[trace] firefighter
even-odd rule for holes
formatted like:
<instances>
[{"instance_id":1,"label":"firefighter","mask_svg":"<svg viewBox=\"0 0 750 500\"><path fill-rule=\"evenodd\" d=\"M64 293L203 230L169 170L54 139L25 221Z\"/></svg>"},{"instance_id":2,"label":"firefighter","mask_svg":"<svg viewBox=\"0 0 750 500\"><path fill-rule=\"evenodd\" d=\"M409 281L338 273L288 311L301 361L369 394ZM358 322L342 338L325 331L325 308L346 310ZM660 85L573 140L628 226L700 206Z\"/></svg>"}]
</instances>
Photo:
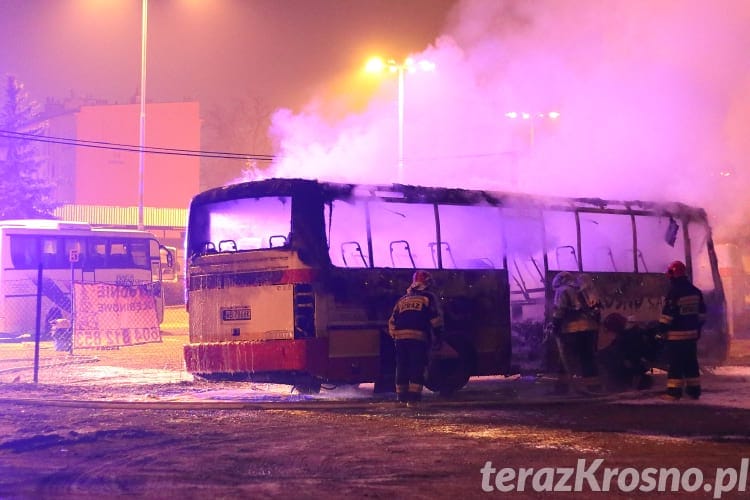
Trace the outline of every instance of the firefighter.
<instances>
[{"instance_id":1,"label":"firefighter","mask_svg":"<svg viewBox=\"0 0 750 500\"><path fill-rule=\"evenodd\" d=\"M396 392L398 402L408 403L420 401L424 382L424 374L428 361L428 353L431 343L433 348L437 348L442 341L443 325L442 309L436 295L432 292L433 284L432 276L426 271L418 270L413 275L412 282L405 294L396 303L389 321L389 333L395 341L396 355Z\"/></svg>"},{"instance_id":2,"label":"firefighter","mask_svg":"<svg viewBox=\"0 0 750 500\"><path fill-rule=\"evenodd\" d=\"M666 345L668 368L667 387L663 398L669 400L679 400L683 394L683 388L689 398L698 399L701 393L697 352L697 344L706 315L706 308L702 292L690 282L684 262L674 261L669 266L667 272L670 284L659 321Z\"/></svg>"},{"instance_id":3,"label":"firefighter","mask_svg":"<svg viewBox=\"0 0 750 500\"><path fill-rule=\"evenodd\" d=\"M560 358L560 372L553 393L562 394L569 392L571 380L579 365L583 384L580 392L595 393L601 390L595 356L599 327L601 306L587 276L579 279L569 272L563 271L557 274L553 280L554 296L552 314L552 327Z\"/></svg>"}]
</instances>

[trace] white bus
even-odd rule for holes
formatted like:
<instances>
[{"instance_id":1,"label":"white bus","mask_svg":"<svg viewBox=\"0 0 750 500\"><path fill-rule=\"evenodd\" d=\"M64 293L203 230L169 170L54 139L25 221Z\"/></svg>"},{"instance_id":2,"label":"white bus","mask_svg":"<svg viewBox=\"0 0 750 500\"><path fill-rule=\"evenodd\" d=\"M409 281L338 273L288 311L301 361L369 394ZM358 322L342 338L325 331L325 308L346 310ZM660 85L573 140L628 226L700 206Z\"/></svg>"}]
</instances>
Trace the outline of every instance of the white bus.
<instances>
[{"instance_id":1,"label":"white bus","mask_svg":"<svg viewBox=\"0 0 750 500\"><path fill-rule=\"evenodd\" d=\"M52 220L0 220L0 338L33 338L36 330L37 299L39 285L42 297L40 327L42 339L49 339L51 321L62 318L71 319L71 291L73 282L97 282L132 285L154 283L159 322L163 320L163 301L161 295L161 282L160 245L152 234L145 231L95 228L86 223ZM40 265L42 270L42 283L38 283Z\"/></svg>"}]
</instances>

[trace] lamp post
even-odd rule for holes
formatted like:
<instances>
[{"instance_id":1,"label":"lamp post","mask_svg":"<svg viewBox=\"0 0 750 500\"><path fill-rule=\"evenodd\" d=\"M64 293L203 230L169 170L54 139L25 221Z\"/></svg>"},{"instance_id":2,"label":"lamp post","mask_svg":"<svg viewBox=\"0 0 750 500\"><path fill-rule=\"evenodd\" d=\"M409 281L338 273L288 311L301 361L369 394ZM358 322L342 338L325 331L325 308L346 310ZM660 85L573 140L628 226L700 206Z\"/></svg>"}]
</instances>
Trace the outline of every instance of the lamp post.
<instances>
[{"instance_id":1,"label":"lamp post","mask_svg":"<svg viewBox=\"0 0 750 500\"><path fill-rule=\"evenodd\" d=\"M555 120L560 117L560 113L555 111L547 112L540 112L534 113L513 111L505 113L505 116L511 119L521 118L523 120L528 120L529 124L529 151L533 149L535 141L535 121L541 119L548 119Z\"/></svg>"},{"instance_id":2,"label":"lamp post","mask_svg":"<svg viewBox=\"0 0 750 500\"><path fill-rule=\"evenodd\" d=\"M399 64L394 60L390 59L386 61L378 57L373 57L367 63L365 67L366 71L373 73L380 73L386 70L386 69L392 73L397 73L398 79L398 157L397 169L398 182L403 184L404 178L404 102L405 72L413 73L418 70L427 71L434 71L435 67L435 63L425 60L417 62L412 58L407 58L403 63Z\"/></svg>"},{"instance_id":3,"label":"lamp post","mask_svg":"<svg viewBox=\"0 0 750 500\"><path fill-rule=\"evenodd\" d=\"M146 99L146 88L147 34L148 0L142 0L141 37L141 67L140 90L140 111L139 134L139 168L138 172L139 186L138 215L138 230L144 230L144 159L145 137Z\"/></svg>"}]
</instances>

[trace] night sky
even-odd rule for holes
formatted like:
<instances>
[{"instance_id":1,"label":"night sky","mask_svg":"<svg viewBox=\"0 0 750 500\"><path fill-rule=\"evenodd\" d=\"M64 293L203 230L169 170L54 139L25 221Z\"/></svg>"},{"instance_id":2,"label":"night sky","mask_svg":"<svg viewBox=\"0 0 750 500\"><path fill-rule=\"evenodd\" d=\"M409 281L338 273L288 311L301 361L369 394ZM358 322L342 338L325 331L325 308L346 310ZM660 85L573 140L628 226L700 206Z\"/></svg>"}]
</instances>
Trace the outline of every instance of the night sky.
<instances>
[{"instance_id":1,"label":"night sky","mask_svg":"<svg viewBox=\"0 0 750 500\"><path fill-rule=\"evenodd\" d=\"M274 106L299 107L332 81L356 69L373 53L402 58L412 52L421 51L439 35L453 0L149 0L148 6L147 75L147 99L157 101L196 99L207 105L244 96L259 96ZM141 41L141 0L0 0L0 71L13 74L26 84L27 89L38 101L75 95L129 102L140 85Z\"/></svg>"}]
</instances>

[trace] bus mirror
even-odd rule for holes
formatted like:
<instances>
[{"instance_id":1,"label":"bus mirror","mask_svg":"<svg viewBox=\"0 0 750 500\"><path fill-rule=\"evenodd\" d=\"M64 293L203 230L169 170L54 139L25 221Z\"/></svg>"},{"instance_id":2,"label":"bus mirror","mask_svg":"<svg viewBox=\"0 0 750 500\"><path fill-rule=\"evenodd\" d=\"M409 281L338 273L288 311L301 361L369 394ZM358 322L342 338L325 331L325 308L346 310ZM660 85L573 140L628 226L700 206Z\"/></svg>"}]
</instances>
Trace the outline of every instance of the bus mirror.
<instances>
[{"instance_id":1,"label":"bus mirror","mask_svg":"<svg viewBox=\"0 0 750 500\"><path fill-rule=\"evenodd\" d=\"M167 247L161 244L160 249L163 253L164 257L166 261L166 267L170 268L174 267L174 256L172 250Z\"/></svg>"}]
</instances>

